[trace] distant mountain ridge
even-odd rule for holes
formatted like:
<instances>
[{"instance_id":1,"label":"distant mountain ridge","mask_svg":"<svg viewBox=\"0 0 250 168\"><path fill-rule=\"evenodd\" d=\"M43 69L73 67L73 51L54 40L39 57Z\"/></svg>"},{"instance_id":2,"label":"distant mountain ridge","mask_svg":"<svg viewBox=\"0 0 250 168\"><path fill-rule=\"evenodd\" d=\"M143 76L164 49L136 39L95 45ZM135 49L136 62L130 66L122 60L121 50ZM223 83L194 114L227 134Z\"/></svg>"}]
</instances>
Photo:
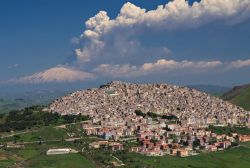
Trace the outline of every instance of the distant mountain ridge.
<instances>
[{"instance_id":1,"label":"distant mountain ridge","mask_svg":"<svg viewBox=\"0 0 250 168\"><path fill-rule=\"evenodd\" d=\"M216 95L223 94L227 92L232 88L224 86L213 85L200 84L196 85L187 85L187 87L198 90L199 91L200 91L211 94Z\"/></svg>"},{"instance_id":2,"label":"distant mountain ridge","mask_svg":"<svg viewBox=\"0 0 250 168\"><path fill-rule=\"evenodd\" d=\"M250 84L245 84L247 85L236 86L232 89L226 93L221 96L221 98L232 103L241 107L247 110L250 110Z\"/></svg>"},{"instance_id":3,"label":"distant mountain ridge","mask_svg":"<svg viewBox=\"0 0 250 168\"><path fill-rule=\"evenodd\" d=\"M5 113L10 111L13 110L21 109L27 107L35 105L46 105L48 104L55 99L62 96L67 94L70 91L52 90L35 90L33 91L19 92L11 93L7 92L3 93L4 92L0 93L0 113Z\"/></svg>"}]
</instances>

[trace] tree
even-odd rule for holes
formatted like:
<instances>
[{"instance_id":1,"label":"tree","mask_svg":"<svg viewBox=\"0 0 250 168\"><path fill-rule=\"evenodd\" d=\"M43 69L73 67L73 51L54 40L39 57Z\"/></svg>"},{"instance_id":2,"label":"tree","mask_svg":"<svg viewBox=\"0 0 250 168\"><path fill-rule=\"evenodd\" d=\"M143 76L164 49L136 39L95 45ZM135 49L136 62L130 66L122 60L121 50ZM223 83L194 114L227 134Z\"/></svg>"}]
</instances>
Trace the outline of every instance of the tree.
<instances>
[{"instance_id":1,"label":"tree","mask_svg":"<svg viewBox=\"0 0 250 168\"><path fill-rule=\"evenodd\" d=\"M135 114L138 116L142 116L145 117L146 115L140 110L135 110Z\"/></svg>"},{"instance_id":2,"label":"tree","mask_svg":"<svg viewBox=\"0 0 250 168\"><path fill-rule=\"evenodd\" d=\"M38 137L39 145L43 144L42 143L42 137L40 136Z\"/></svg>"},{"instance_id":3,"label":"tree","mask_svg":"<svg viewBox=\"0 0 250 168\"><path fill-rule=\"evenodd\" d=\"M177 120L179 118L177 116L173 115L164 115L163 114L162 119L173 120Z\"/></svg>"},{"instance_id":4,"label":"tree","mask_svg":"<svg viewBox=\"0 0 250 168\"><path fill-rule=\"evenodd\" d=\"M218 142L217 141L216 137L212 137L209 141L209 143L210 145L216 143L214 142Z\"/></svg>"},{"instance_id":5,"label":"tree","mask_svg":"<svg viewBox=\"0 0 250 168\"><path fill-rule=\"evenodd\" d=\"M195 141L193 141L193 148L195 148L199 146L200 146L200 140L199 139L195 139Z\"/></svg>"},{"instance_id":6,"label":"tree","mask_svg":"<svg viewBox=\"0 0 250 168\"><path fill-rule=\"evenodd\" d=\"M159 116L157 114L152 112L148 112L147 115L152 118L157 118Z\"/></svg>"},{"instance_id":7,"label":"tree","mask_svg":"<svg viewBox=\"0 0 250 168\"><path fill-rule=\"evenodd\" d=\"M13 136L14 142L15 144L17 141L18 139L19 141L20 137L19 135L15 135Z\"/></svg>"}]
</instances>

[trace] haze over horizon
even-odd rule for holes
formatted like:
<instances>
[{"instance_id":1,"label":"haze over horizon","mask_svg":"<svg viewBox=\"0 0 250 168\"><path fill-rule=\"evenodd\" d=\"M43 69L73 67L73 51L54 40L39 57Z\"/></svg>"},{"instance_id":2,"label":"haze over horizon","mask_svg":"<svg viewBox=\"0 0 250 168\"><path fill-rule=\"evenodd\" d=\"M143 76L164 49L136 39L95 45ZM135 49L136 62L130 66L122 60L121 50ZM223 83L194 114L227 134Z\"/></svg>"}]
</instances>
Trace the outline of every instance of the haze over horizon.
<instances>
[{"instance_id":1,"label":"haze over horizon","mask_svg":"<svg viewBox=\"0 0 250 168\"><path fill-rule=\"evenodd\" d=\"M144 1L133 0L129 1L119 0L121 1L111 0L107 3L95 0L89 1L76 0L72 2L64 0L39 0L35 3L30 0L21 1L13 0L9 1L3 0L0 7L0 22L1 26L0 33L1 58L0 67L0 91L7 91L39 89L56 89L67 90L81 88L95 87L113 80L119 80L129 82L152 83L168 83L180 85L201 84L208 84L224 86L231 86L250 83L250 50L249 46L250 40L250 0L207 0L195 1L175 0L171 1L165 0L156 1L152 0Z\"/></svg>"}]
</instances>

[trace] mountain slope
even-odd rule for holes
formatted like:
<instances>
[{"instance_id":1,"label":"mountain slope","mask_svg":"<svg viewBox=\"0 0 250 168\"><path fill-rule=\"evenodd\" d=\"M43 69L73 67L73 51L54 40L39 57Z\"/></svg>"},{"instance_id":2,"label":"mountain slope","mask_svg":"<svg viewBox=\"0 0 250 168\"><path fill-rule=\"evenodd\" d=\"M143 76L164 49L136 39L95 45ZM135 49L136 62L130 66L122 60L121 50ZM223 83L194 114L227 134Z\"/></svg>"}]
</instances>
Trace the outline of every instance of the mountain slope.
<instances>
[{"instance_id":1,"label":"mountain slope","mask_svg":"<svg viewBox=\"0 0 250 168\"><path fill-rule=\"evenodd\" d=\"M0 81L0 83L7 84L11 83L36 84L42 83L59 82L66 82L83 81L87 79L93 78L93 75L89 73L69 67L61 66L58 66L51 68L44 71L33 74L29 76L19 77L21 78L16 78L5 81Z\"/></svg>"},{"instance_id":2,"label":"mountain slope","mask_svg":"<svg viewBox=\"0 0 250 168\"><path fill-rule=\"evenodd\" d=\"M243 108L247 110L250 110L250 84L246 85L238 86L235 87L231 90L223 95L222 96L221 98L230 102Z\"/></svg>"}]
</instances>

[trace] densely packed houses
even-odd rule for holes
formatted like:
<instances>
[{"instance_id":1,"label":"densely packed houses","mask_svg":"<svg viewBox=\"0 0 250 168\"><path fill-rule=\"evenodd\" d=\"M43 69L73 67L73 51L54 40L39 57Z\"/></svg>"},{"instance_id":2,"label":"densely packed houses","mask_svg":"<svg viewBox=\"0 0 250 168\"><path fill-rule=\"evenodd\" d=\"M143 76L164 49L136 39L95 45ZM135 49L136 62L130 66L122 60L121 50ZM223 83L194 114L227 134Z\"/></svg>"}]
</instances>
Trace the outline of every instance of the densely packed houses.
<instances>
[{"instance_id":1,"label":"densely packed houses","mask_svg":"<svg viewBox=\"0 0 250 168\"><path fill-rule=\"evenodd\" d=\"M150 156L161 156L165 154L184 157L197 154L196 151L212 151L223 150L233 146L232 144L240 141L249 140L249 136L239 135L236 132L231 135L218 135L206 129L209 125L197 126L191 125L187 126L183 126L177 123L170 123L169 120L158 117L153 120L149 117L145 116L138 116L134 113L130 113L125 116L114 113L114 116L119 119L120 117L124 120L123 124L119 123L112 119L113 122L109 122L109 120L107 120L108 125L105 118L103 118L103 122L99 122L102 118L95 119L95 115L92 120L82 123L81 126L85 133L90 136L95 136L102 137L106 141L100 141L94 142L89 145L92 148L99 148L102 146L111 146L113 151L123 150L123 145L120 143L116 143L113 141L120 141L133 140L139 142L139 145L130 148L130 152L135 152Z\"/></svg>"},{"instance_id":2,"label":"densely packed houses","mask_svg":"<svg viewBox=\"0 0 250 168\"><path fill-rule=\"evenodd\" d=\"M86 115L94 116L98 115L102 115L107 119L111 120L110 117L114 113L125 113L134 112L137 108L144 112L152 112L160 114L172 114L177 116L181 120L183 124L216 124L220 123L225 124L234 124L247 122L249 113L241 108L220 99L193 89L173 85L161 84L133 84L116 81L102 86L99 88L89 89L81 91L77 91L67 96L58 99L51 104L48 109L49 111L56 112L63 114L76 114L80 113ZM114 118L118 124L123 122L123 120L118 118Z\"/></svg>"},{"instance_id":3,"label":"densely packed houses","mask_svg":"<svg viewBox=\"0 0 250 168\"><path fill-rule=\"evenodd\" d=\"M103 145L110 146L114 151L123 149L123 145L113 141L121 141L132 140L136 141L140 144L131 148L130 151L152 156L160 156L166 154L185 157L183 156L195 155L197 150L214 151L228 149L236 141L249 139L246 136L234 134L230 135L218 135L206 129L209 125L218 125L222 126L231 125L249 125L250 121L249 116L249 112L228 102L201 92L189 88L163 84L134 84L118 82L112 82L98 88L78 91L54 101L48 108L49 111L64 114L81 114L90 116L92 120L82 123L81 127L87 135L102 137L105 141L91 143L89 147L98 148ZM153 117L146 115L148 111L157 115ZM163 116L175 116L175 119L164 118ZM139 114L135 113L136 109L145 113Z\"/></svg>"}]
</instances>

